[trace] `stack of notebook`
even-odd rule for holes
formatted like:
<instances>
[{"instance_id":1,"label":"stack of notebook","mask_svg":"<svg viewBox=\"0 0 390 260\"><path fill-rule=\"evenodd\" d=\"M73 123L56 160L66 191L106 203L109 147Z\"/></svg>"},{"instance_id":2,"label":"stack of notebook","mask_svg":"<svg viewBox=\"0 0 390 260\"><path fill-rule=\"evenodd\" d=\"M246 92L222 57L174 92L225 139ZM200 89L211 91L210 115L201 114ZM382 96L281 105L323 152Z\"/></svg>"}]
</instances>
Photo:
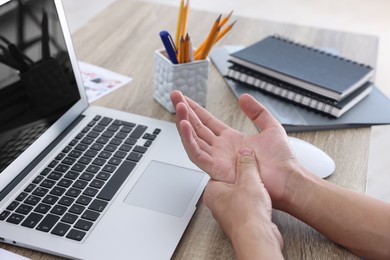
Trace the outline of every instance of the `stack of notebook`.
<instances>
[{"instance_id":1,"label":"stack of notebook","mask_svg":"<svg viewBox=\"0 0 390 260\"><path fill-rule=\"evenodd\" d=\"M296 43L278 36L270 36L264 39L236 52L230 54L229 61L231 65L228 70L227 77L233 80L244 84L248 87L257 89L263 92L304 107L337 118L341 116L366 97L372 91L372 85L370 81L374 75L374 71L372 67L339 57L320 50Z\"/></svg>"}]
</instances>

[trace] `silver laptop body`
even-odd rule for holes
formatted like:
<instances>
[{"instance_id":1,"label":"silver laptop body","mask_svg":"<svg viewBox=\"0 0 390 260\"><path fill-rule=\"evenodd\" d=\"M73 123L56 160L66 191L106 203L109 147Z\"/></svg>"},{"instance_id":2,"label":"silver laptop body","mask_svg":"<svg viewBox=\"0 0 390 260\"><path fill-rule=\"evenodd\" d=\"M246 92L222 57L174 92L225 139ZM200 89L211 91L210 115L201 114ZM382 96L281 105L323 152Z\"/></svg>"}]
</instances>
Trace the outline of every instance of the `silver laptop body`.
<instances>
[{"instance_id":1,"label":"silver laptop body","mask_svg":"<svg viewBox=\"0 0 390 260\"><path fill-rule=\"evenodd\" d=\"M60 0L0 1L0 114L0 138L0 241L70 258L85 259L167 259L171 257L195 210L197 203L209 177L189 161L173 123L99 107L89 107L84 90L69 32L66 23L64 11ZM13 141L14 136L30 137L32 141ZM35 137L29 132L39 132Z\"/></svg>"}]
</instances>

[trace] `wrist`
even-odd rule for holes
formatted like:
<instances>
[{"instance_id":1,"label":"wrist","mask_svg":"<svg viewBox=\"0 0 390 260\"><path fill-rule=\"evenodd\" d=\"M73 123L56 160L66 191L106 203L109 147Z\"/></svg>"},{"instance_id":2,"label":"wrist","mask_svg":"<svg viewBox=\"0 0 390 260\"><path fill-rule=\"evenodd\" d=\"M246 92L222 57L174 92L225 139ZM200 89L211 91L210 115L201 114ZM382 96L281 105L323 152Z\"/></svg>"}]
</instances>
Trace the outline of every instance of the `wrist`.
<instances>
[{"instance_id":1,"label":"wrist","mask_svg":"<svg viewBox=\"0 0 390 260\"><path fill-rule=\"evenodd\" d=\"M242 225L237 229L230 235L230 239L232 243L236 253L237 259L282 259L282 247L278 238L277 238L273 229L272 222L269 220L253 220L255 221L250 221Z\"/></svg>"},{"instance_id":2,"label":"wrist","mask_svg":"<svg viewBox=\"0 0 390 260\"><path fill-rule=\"evenodd\" d=\"M294 213L304 210L305 206L310 199L313 191L314 183L319 181L321 179L310 172L302 166L298 165L299 166L292 167L285 184L285 190L284 195L279 205L278 209L279 209L293 215L295 215Z\"/></svg>"}]
</instances>

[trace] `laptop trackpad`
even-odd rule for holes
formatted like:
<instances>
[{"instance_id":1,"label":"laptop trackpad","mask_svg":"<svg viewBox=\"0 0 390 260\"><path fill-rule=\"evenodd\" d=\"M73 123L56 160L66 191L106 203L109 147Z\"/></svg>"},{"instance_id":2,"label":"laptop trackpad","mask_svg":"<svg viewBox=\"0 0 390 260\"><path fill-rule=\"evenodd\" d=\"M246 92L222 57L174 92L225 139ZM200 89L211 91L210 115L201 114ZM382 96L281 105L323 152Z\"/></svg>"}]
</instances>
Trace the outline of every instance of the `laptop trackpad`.
<instances>
[{"instance_id":1,"label":"laptop trackpad","mask_svg":"<svg viewBox=\"0 0 390 260\"><path fill-rule=\"evenodd\" d=\"M124 202L128 204L180 217L184 214L198 187L204 175L203 172L177 166L157 161L151 161L136 184L127 196Z\"/></svg>"}]
</instances>

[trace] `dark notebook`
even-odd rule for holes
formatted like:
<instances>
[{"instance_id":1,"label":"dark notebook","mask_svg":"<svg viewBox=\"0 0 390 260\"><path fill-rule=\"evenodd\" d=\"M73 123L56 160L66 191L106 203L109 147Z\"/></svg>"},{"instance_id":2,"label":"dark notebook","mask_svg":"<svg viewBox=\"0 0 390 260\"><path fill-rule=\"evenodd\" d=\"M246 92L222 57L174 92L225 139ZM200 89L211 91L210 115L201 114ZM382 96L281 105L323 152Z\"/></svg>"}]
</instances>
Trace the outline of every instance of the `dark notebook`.
<instances>
[{"instance_id":1,"label":"dark notebook","mask_svg":"<svg viewBox=\"0 0 390 260\"><path fill-rule=\"evenodd\" d=\"M372 89L372 83L368 81L340 101L331 100L320 95L298 88L294 85L284 82L261 73L247 68L237 64L234 64L228 68L226 76L230 79L245 85L246 87L258 89L260 91L284 100L324 114L330 116L338 118L351 109L355 105L368 95L369 95Z\"/></svg>"},{"instance_id":2,"label":"dark notebook","mask_svg":"<svg viewBox=\"0 0 390 260\"><path fill-rule=\"evenodd\" d=\"M320 50L296 43L278 36L269 36L239 51L232 53L229 60L235 63L283 81L328 98L339 101L367 82L373 76L374 72L373 68Z\"/></svg>"},{"instance_id":3,"label":"dark notebook","mask_svg":"<svg viewBox=\"0 0 390 260\"><path fill-rule=\"evenodd\" d=\"M368 126L390 124L390 101L378 88L374 86L370 94L349 111L339 118L330 118L317 113L284 101L265 94L257 89L247 87L242 84L224 77L228 86L237 98L244 93L249 93L265 106L283 126L287 132L296 132L318 130L325 130ZM228 68L231 64L228 62L229 54L243 48L240 46L223 46L218 48L214 48L210 55L212 61L221 75L226 76Z\"/></svg>"}]
</instances>

